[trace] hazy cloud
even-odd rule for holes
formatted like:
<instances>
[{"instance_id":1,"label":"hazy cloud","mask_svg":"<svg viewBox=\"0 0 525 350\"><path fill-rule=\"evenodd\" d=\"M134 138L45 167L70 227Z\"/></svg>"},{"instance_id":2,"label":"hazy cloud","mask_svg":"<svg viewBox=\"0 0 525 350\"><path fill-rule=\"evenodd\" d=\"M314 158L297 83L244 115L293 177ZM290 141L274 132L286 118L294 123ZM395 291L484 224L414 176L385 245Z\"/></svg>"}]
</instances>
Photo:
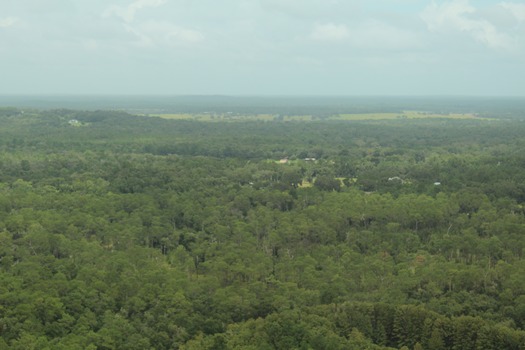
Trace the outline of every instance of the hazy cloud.
<instances>
[{"instance_id":1,"label":"hazy cloud","mask_svg":"<svg viewBox=\"0 0 525 350\"><path fill-rule=\"evenodd\" d=\"M347 38L350 33L346 25L342 24L326 23L328 24L316 24L311 34L311 38L315 40L322 41L340 41Z\"/></svg>"},{"instance_id":2,"label":"hazy cloud","mask_svg":"<svg viewBox=\"0 0 525 350\"><path fill-rule=\"evenodd\" d=\"M512 3L506 2L504 2L499 5L505 9L510 11L514 17L520 21L525 21L525 4Z\"/></svg>"},{"instance_id":3,"label":"hazy cloud","mask_svg":"<svg viewBox=\"0 0 525 350\"><path fill-rule=\"evenodd\" d=\"M5 28L10 27L14 25L18 22L18 18L14 17L6 17L8 18L4 18L0 19L0 28Z\"/></svg>"},{"instance_id":4,"label":"hazy cloud","mask_svg":"<svg viewBox=\"0 0 525 350\"><path fill-rule=\"evenodd\" d=\"M336 24L332 23L316 24L310 36L314 41L337 42L356 48L363 49L386 50L395 50L416 48L421 46L421 38L417 33L402 29L384 22L377 20L368 20L350 27L344 24Z\"/></svg>"},{"instance_id":5,"label":"hazy cloud","mask_svg":"<svg viewBox=\"0 0 525 350\"><path fill-rule=\"evenodd\" d=\"M126 30L136 36L138 40L137 43L140 46L168 46L186 43L196 43L204 40L204 36L200 31L180 27L165 21L147 21L134 27L126 25Z\"/></svg>"},{"instance_id":6,"label":"hazy cloud","mask_svg":"<svg viewBox=\"0 0 525 350\"><path fill-rule=\"evenodd\" d=\"M103 12L103 17L108 17L113 15L118 17L129 23L133 21L137 12L144 8L151 7L155 8L164 5L168 0L136 0L136 1L125 7L114 5L111 6Z\"/></svg>"},{"instance_id":7,"label":"hazy cloud","mask_svg":"<svg viewBox=\"0 0 525 350\"><path fill-rule=\"evenodd\" d=\"M346 0L342 1L338 0L258 0L262 8L266 10L283 14L292 17L307 19L317 19L331 17L348 16L357 11L356 1L350 0Z\"/></svg>"},{"instance_id":8,"label":"hazy cloud","mask_svg":"<svg viewBox=\"0 0 525 350\"><path fill-rule=\"evenodd\" d=\"M512 50L515 46L515 41L511 36L498 30L492 23L485 19L478 16L476 8L470 5L468 0L455 0L457 1L446 2L438 5L434 2L425 8L421 15L422 18L431 32L444 33L449 33L460 32L467 33L477 41L493 49L505 49Z\"/></svg>"},{"instance_id":9,"label":"hazy cloud","mask_svg":"<svg viewBox=\"0 0 525 350\"><path fill-rule=\"evenodd\" d=\"M154 47L161 48L167 48L174 45L193 43L201 42L205 37L200 31L183 27L161 19L149 20L140 20L136 19L138 12L146 8L153 9L167 4L167 0L137 0L127 6L113 5L104 11L102 15L105 18L117 17L123 20L122 29L133 37L131 44L139 48L150 48ZM162 17L162 12L155 12L156 17Z\"/></svg>"}]
</instances>

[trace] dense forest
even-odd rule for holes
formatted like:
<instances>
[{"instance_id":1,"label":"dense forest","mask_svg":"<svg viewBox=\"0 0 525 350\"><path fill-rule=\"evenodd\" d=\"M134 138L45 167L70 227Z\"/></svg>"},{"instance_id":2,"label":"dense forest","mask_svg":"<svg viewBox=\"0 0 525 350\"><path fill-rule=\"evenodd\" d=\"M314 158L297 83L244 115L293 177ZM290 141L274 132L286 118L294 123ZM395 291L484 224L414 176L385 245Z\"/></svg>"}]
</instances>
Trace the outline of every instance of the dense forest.
<instances>
[{"instance_id":1,"label":"dense forest","mask_svg":"<svg viewBox=\"0 0 525 350\"><path fill-rule=\"evenodd\" d=\"M123 111L0 108L0 349L106 350L113 349L393 349L458 350L525 349L525 124L516 108L501 114L482 106L471 111L493 119L455 120L445 118L354 121L317 120L308 122L271 120L216 121L172 120L129 114Z\"/></svg>"}]
</instances>

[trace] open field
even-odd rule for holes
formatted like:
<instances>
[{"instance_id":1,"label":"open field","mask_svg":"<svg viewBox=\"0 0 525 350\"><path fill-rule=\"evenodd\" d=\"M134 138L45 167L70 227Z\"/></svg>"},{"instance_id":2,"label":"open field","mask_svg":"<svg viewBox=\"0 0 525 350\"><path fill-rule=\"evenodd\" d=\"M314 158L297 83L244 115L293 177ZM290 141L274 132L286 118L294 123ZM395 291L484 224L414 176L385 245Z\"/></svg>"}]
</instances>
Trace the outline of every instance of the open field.
<instances>
[{"instance_id":1,"label":"open field","mask_svg":"<svg viewBox=\"0 0 525 350\"><path fill-rule=\"evenodd\" d=\"M433 113L421 111L404 111L401 113L375 113L353 114L341 114L338 116L329 119L344 120L379 120L406 119L427 119L434 118L457 119L480 119L476 114L468 113L448 113L444 114L438 113Z\"/></svg>"}]
</instances>

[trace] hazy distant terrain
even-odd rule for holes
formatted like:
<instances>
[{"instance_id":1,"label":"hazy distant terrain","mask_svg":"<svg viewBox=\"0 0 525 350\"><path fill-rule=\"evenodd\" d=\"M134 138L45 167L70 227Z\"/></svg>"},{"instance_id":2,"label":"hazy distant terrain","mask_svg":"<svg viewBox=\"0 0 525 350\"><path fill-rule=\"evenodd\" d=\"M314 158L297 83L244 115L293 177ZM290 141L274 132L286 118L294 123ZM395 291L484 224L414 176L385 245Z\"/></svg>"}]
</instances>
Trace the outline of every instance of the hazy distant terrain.
<instances>
[{"instance_id":1,"label":"hazy distant terrain","mask_svg":"<svg viewBox=\"0 0 525 350\"><path fill-rule=\"evenodd\" d=\"M120 96L13 96L0 95L0 105L27 108L50 109L64 108L94 110L107 109L127 111L131 113L189 113L193 114L212 113L230 113L247 115L254 114L331 116L338 114L379 113L401 113L405 111L423 111L435 113L477 113L484 117L501 118L523 118L522 112L525 108L525 97L394 97L390 96L380 97L308 96L296 97L256 96Z\"/></svg>"}]
</instances>

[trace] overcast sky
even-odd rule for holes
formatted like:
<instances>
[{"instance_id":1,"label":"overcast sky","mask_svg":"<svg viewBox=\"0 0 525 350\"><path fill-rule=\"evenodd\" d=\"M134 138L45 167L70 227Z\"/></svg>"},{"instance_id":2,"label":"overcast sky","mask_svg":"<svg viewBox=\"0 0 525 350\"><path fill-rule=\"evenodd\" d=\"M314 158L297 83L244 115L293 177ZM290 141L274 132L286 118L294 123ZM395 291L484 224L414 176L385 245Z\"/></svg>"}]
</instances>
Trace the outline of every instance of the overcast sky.
<instances>
[{"instance_id":1,"label":"overcast sky","mask_svg":"<svg viewBox=\"0 0 525 350\"><path fill-rule=\"evenodd\" d=\"M504 95L525 96L525 1L471 0L432 1L428 0L0 0L0 94L120 94L333 95Z\"/></svg>"}]
</instances>

